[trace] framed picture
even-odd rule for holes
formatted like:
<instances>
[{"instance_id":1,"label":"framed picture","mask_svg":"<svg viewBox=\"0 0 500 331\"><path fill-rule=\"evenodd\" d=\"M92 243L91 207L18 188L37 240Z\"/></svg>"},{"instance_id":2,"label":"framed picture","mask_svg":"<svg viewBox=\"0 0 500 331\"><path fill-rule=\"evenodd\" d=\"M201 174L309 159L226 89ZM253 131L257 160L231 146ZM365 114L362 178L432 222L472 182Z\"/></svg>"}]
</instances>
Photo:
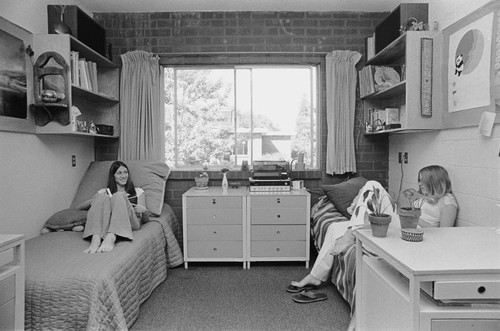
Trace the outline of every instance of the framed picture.
<instances>
[{"instance_id":1,"label":"framed picture","mask_svg":"<svg viewBox=\"0 0 500 331\"><path fill-rule=\"evenodd\" d=\"M452 128L475 126L479 124L483 112L495 112L497 108L496 103L500 103L500 2L492 1L456 22L443 30L443 68L447 74L442 75L443 82L443 127ZM500 122L500 116L496 116L496 123Z\"/></svg>"},{"instance_id":2,"label":"framed picture","mask_svg":"<svg viewBox=\"0 0 500 331\"><path fill-rule=\"evenodd\" d=\"M28 109L28 105L32 102L32 88L33 74L31 61L28 49L31 47L33 40L32 34L28 31L1 17L0 18L0 131L7 131L35 133L35 127L34 121Z\"/></svg>"}]
</instances>

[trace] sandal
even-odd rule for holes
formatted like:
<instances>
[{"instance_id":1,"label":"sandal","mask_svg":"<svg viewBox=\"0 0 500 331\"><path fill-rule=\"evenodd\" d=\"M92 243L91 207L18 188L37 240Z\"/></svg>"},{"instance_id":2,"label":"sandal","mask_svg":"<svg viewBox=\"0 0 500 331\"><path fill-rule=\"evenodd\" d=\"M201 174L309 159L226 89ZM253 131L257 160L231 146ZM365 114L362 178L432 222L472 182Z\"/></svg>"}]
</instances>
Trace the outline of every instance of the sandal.
<instances>
[{"instance_id":1,"label":"sandal","mask_svg":"<svg viewBox=\"0 0 500 331\"><path fill-rule=\"evenodd\" d=\"M327 300L327 294L318 292L304 291L300 293L292 296L293 301L294 301L298 303L310 303L320 301Z\"/></svg>"}]
</instances>

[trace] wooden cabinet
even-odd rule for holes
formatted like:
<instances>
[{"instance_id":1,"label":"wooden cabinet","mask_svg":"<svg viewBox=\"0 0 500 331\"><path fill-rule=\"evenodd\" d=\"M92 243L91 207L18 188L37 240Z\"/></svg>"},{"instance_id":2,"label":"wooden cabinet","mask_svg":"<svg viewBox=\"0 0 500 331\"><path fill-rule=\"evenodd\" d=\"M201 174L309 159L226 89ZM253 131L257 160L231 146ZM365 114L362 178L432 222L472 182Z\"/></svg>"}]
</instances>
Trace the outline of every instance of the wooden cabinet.
<instances>
[{"instance_id":1,"label":"wooden cabinet","mask_svg":"<svg viewBox=\"0 0 500 331\"><path fill-rule=\"evenodd\" d=\"M185 268L189 267L187 262L209 262L213 261L236 262L243 262L243 267L246 268L245 261L246 243L245 239L246 227L245 217L246 205L246 188L230 189L227 193L223 192L221 187L210 187L204 190L192 188L183 194L183 241Z\"/></svg>"},{"instance_id":2,"label":"wooden cabinet","mask_svg":"<svg viewBox=\"0 0 500 331\"><path fill-rule=\"evenodd\" d=\"M362 330L455 330L500 330L500 261L498 253L500 249L499 235L492 229L484 227L460 227L456 228L425 228L423 242L409 242L401 239L400 229L390 228L386 238L373 237L369 228L354 231L357 240L356 253L356 328ZM448 289L453 288L446 301L438 300L436 293L428 292L427 288L432 287L437 288L438 284ZM364 250L370 252L370 256L363 254ZM371 253L377 255L375 259Z\"/></svg>"},{"instance_id":3,"label":"wooden cabinet","mask_svg":"<svg viewBox=\"0 0 500 331\"><path fill-rule=\"evenodd\" d=\"M0 330L24 330L24 298L25 278L24 235L0 235Z\"/></svg>"},{"instance_id":4,"label":"wooden cabinet","mask_svg":"<svg viewBox=\"0 0 500 331\"><path fill-rule=\"evenodd\" d=\"M399 72L400 80L396 82L391 82L390 87L386 87L361 98L364 115L364 123L369 124L372 130L366 130L366 135L396 132L411 132L417 130L429 130L441 128L440 99L440 91L439 80L435 77L439 77L441 68L442 37L440 33L427 31L408 31L392 42L364 64L367 66L397 68ZM391 108L396 111L398 118L395 122L402 125L398 129L378 126L386 120L376 121L376 113L380 110L385 110Z\"/></svg>"},{"instance_id":5,"label":"wooden cabinet","mask_svg":"<svg viewBox=\"0 0 500 331\"><path fill-rule=\"evenodd\" d=\"M45 81L40 75L40 71L35 68L34 73L35 87L35 96L39 95L43 89L57 89L65 94L63 99L56 102L44 102L38 98L34 98L35 102L30 107L37 123L36 132L40 134L64 134L88 136L113 137L119 137L119 67L103 56L70 35L58 34L49 34L47 35L34 35L34 43L35 59L54 52L61 57L67 67L63 74L53 74L52 81ZM85 59L87 63L95 63L96 83L98 89L90 89L76 81L74 73L71 69L72 63L71 52L78 52L78 59ZM114 130L113 136L82 131L76 120L86 123L87 129L91 123L113 126ZM62 66L52 59L45 66L54 71L51 67L58 68ZM73 105L82 113L75 118L72 112Z\"/></svg>"},{"instance_id":6,"label":"wooden cabinet","mask_svg":"<svg viewBox=\"0 0 500 331\"><path fill-rule=\"evenodd\" d=\"M309 264L309 249L310 227L309 223L310 213L310 194L305 190L293 190L289 192L248 192L248 208L247 217L248 226L247 240L249 245L247 258L249 269L251 261L305 261L307 269Z\"/></svg>"}]
</instances>

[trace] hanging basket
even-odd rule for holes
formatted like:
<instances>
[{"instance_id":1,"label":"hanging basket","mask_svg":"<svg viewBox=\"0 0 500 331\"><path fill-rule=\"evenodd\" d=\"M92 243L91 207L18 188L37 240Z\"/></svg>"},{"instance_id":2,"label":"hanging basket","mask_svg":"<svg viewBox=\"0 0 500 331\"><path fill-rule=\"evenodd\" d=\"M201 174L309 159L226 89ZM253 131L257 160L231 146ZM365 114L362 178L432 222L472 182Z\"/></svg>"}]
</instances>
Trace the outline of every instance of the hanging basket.
<instances>
[{"instance_id":1,"label":"hanging basket","mask_svg":"<svg viewBox=\"0 0 500 331\"><path fill-rule=\"evenodd\" d=\"M389 225L391 221L392 217L393 216L384 214L381 216L375 216L369 213L368 218L371 226L372 234L375 237L386 237Z\"/></svg>"}]
</instances>

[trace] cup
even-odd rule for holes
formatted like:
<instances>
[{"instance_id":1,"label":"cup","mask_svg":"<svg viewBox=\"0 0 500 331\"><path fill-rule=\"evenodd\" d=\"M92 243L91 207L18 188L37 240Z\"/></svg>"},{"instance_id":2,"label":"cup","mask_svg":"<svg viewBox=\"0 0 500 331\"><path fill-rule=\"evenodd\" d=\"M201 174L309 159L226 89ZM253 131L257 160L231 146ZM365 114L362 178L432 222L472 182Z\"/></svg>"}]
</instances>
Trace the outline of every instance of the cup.
<instances>
[{"instance_id":1,"label":"cup","mask_svg":"<svg viewBox=\"0 0 500 331\"><path fill-rule=\"evenodd\" d=\"M304 187L304 181L302 180L294 180L290 183L292 184L292 189L297 190L303 189Z\"/></svg>"}]
</instances>

